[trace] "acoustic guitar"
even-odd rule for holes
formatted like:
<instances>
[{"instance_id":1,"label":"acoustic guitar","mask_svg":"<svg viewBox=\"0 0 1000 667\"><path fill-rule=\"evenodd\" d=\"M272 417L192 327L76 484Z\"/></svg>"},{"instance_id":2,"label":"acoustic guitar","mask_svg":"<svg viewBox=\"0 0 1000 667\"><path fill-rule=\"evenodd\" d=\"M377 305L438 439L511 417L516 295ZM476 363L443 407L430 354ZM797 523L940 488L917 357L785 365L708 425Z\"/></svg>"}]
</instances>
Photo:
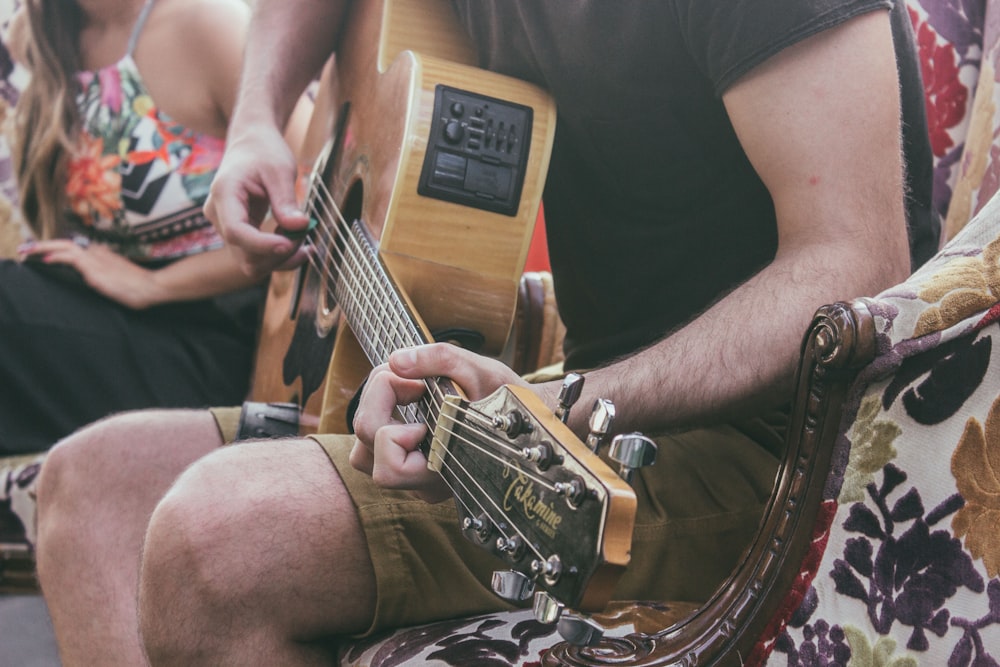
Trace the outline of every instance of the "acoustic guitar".
<instances>
[{"instance_id":1,"label":"acoustic guitar","mask_svg":"<svg viewBox=\"0 0 1000 667\"><path fill-rule=\"evenodd\" d=\"M256 361L251 400L293 402L302 409L301 432L346 432L346 406L369 371L396 349L442 339L456 340L487 355L502 350L513 320L517 290L541 196L555 125L555 107L547 94L535 86L472 66L473 54L446 0L368 0L355 3L335 59L324 72L308 142L322 146L314 162L304 203L312 223L305 242L311 246L309 263L297 271L275 274L270 285ZM537 584L560 604L582 611L603 609L629 556L636 503L633 490L530 391L509 385L480 401L470 403L450 380L429 380L423 401L399 409L403 420L428 424L427 465L439 472L453 491L465 537L503 559L515 576L499 575L493 587L508 597L525 599Z\"/></svg>"}]
</instances>

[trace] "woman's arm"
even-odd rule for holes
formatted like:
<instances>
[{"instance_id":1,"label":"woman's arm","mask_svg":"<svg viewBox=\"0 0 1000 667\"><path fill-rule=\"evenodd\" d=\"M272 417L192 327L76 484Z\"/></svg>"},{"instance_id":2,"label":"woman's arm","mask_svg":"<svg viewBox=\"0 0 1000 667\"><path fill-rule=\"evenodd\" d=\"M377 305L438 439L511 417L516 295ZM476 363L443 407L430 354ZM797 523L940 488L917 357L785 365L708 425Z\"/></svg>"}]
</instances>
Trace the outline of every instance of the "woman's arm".
<instances>
[{"instance_id":1,"label":"woman's arm","mask_svg":"<svg viewBox=\"0 0 1000 667\"><path fill-rule=\"evenodd\" d=\"M227 247L186 257L159 269L145 268L118 254L103 244L92 243L85 248L68 239L56 239L29 244L22 251L23 255L44 263L69 265L77 271L88 286L110 299L134 309L142 309L169 302L187 301L210 297L246 287L261 282L247 276L241 271L235 258Z\"/></svg>"}]
</instances>

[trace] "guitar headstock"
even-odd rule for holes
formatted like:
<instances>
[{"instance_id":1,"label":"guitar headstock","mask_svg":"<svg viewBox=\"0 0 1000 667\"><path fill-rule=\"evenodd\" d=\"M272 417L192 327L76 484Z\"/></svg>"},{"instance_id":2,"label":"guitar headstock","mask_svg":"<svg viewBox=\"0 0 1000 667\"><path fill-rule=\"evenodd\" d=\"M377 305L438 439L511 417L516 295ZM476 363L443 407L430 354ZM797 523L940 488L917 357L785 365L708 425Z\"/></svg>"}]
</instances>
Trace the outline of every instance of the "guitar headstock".
<instances>
[{"instance_id":1,"label":"guitar headstock","mask_svg":"<svg viewBox=\"0 0 1000 667\"><path fill-rule=\"evenodd\" d=\"M629 561L637 498L629 485L589 448L529 389L506 385L481 401L471 403L456 396L447 397L439 415L429 455L429 465L443 476L454 493L465 537L503 560L511 573L498 574L494 588L521 589L524 596L533 588L542 588L559 603L580 611L598 611L606 605L619 576ZM513 597L521 597L516 590L504 590Z\"/></svg>"}]
</instances>

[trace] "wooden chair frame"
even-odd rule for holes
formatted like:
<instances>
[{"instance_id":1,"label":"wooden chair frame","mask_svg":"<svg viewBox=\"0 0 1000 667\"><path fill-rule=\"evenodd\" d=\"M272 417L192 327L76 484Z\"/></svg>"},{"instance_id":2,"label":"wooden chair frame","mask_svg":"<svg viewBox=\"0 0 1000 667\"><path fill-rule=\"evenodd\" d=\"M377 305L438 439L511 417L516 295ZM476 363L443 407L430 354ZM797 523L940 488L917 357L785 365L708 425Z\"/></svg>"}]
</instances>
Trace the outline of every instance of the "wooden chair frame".
<instances>
[{"instance_id":1,"label":"wooden chair frame","mask_svg":"<svg viewBox=\"0 0 1000 667\"><path fill-rule=\"evenodd\" d=\"M812 541L815 522L837 438L843 429L842 410L849 390L860 369L872 361L876 355L874 319L862 300L849 303L841 302L819 308L804 339L784 458L777 474L776 483L754 542L748 547L736 571L699 610L655 634L635 634L620 638L606 638L596 647L579 647L563 642L553 647L543 658L542 665L718 666L743 665L784 601Z\"/></svg>"}]
</instances>

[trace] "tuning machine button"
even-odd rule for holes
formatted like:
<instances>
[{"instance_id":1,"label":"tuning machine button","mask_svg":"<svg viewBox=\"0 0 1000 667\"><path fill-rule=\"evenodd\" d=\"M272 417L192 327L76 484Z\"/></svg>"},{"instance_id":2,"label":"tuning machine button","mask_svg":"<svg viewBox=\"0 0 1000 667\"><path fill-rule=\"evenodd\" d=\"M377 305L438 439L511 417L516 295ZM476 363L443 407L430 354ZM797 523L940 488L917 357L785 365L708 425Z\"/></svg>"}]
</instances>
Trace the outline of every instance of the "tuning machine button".
<instances>
[{"instance_id":1,"label":"tuning machine button","mask_svg":"<svg viewBox=\"0 0 1000 667\"><path fill-rule=\"evenodd\" d=\"M614 403L608 399L604 398L599 398L595 401L589 421L589 433L586 442L587 446L595 453L599 451L604 439L610 430L616 415L616 411Z\"/></svg>"},{"instance_id":2,"label":"tuning machine button","mask_svg":"<svg viewBox=\"0 0 1000 667\"><path fill-rule=\"evenodd\" d=\"M534 594L533 605L533 614L538 622L547 625L556 624L556 628L560 635L569 643L580 646L594 646L603 638L604 630L596 621L571 612L567 612L564 606L543 590Z\"/></svg>"},{"instance_id":3,"label":"tuning machine button","mask_svg":"<svg viewBox=\"0 0 1000 667\"><path fill-rule=\"evenodd\" d=\"M554 464L560 464L564 461L561 456L556 455L550 442L542 441L537 446L523 448L520 453L521 457L528 462L534 463L539 470L543 472L547 470Z\"/></svg>"},{"instance_id":4,"label":"tuning machine button","mask_svg":"<svg viewBox=\"0 0 1000 667\"><path fill-rule=\"evenodd\" d=\"M630 482L636 469L650 465L655 462L657 451L657 444L649 438L639 433L630 433L616 436L612 440L609 453L610 458L619 464L619 474L626 482Z\"/></svg>"},{"instance_id":5,"label":"tuning machine button","mask_svg":"<svg viewBox=\"0 0 1000 667\"><path fill-rule=\"evenodd\" d=\"M533 580L522 573L512 570L506 571L494 571L492 576L491 587L498 596L512 602L520 602L528 599L534 593L535 585Z\"/></svg>"},{"instance_id":6,"label":"tuning machine button","mask_svg":"<svg viewBox=\"0 0 1000 667\"><path fill-rule=\"evenodd\" d=\"M471 530L474 534L481 544L486 544L493 532L493 523L485 513L477 517L465 517L462 522L462 526L464 530Z\"/></svg>"},{"instance_id":7,"label":"tuning machine button","mask_svg":"<svg viewBox=\"0 0 1000 667\"><path fill-rule=\"evenodd\" d=\"M563 565L561 560L558 555L553 555L544 561L539 559L532 561L531 566L532 575L543 577L545 583L550 586L557 584L563 572Z\"/></svg>"},{"instance_id":8,"label":"tuning machine button","mask_svg":"<svg viewBox=\"0 0 1000 667\"><path fill-rule=\"evenodd\" d=\"M577 614L563 613L557 621L557 631L569 643L579 646L593 646L599 643L604 635L604 629L594 620Z\"/></svg>"},{"instance_id":9,"label":"tuning machine button","mask_svg":"<svg viewBox=\"0 0 1000 667\"><path fill-rule=\"evenodd\" d=\"M558 404L554 415L563 422L567 422L570 409L580 397L584 383L584 376L573 372L566 374L557 399Z\"/></svg>"}]
</instances>

